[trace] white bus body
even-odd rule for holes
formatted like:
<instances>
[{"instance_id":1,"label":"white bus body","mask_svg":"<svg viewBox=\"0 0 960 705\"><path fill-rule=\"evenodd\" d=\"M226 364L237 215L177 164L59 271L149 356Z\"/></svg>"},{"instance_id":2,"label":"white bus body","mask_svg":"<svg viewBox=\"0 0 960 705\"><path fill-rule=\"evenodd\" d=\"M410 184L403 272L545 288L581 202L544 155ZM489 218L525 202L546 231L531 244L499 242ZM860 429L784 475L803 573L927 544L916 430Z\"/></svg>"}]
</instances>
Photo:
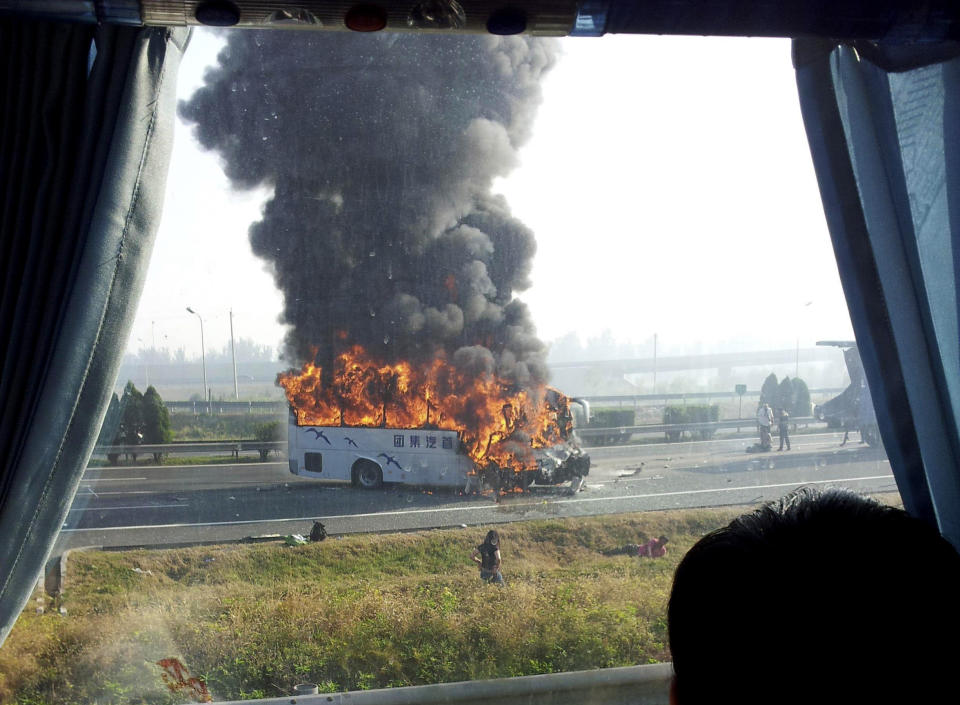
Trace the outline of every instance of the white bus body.
<instances>
[{"instance_id":1,"label":"white bus body","mask_svg":"<svg viewBox=\"0 0 960 705\"><path fill-rule=\"evenodd\" d=\"M289 413L288 454L290 472L296 475L318 479L350 482L361 487L374 488L389 483L429 486L467 486L468 473L474 468L469 457L459 451L460 442L456 431L441 430L344 427L298 426L294 415Z\"/></svg>"}]
</instances>

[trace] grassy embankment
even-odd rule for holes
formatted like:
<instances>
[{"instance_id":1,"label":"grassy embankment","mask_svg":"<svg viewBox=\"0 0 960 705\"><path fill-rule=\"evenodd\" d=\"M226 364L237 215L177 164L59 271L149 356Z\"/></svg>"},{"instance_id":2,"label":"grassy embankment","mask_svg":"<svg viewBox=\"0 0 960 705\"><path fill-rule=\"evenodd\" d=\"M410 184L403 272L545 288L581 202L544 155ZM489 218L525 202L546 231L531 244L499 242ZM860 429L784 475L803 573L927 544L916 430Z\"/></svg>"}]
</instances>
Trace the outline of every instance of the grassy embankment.
<instances>
[{"instance_id":1,"label":"grassy embankment","mask_svg":"<svg viewBox=\"0 0 960 705\"><path fill-rule=\"evenodd\" d=\"M672 573L680 557L701 535L729 521L736 509L671 511L584 519L563 519L502 525L505 589L479 583L468 556L485 532L483 527L392 535L356 535L303 546L241 545L153 551L72 553L64 596L39 616L32 601L0 652L0 703L81 703L182 702L164 690L156 660L175 656L205 681L216 699L282 696L300 682L318 682L323 692L511 676L646 663L669 659L665 618ZM599 550L663 533L672 537L668 558L655 560L603 556ZM62 603L68 615L56 613Z\"/></svg>"}]
</instances>

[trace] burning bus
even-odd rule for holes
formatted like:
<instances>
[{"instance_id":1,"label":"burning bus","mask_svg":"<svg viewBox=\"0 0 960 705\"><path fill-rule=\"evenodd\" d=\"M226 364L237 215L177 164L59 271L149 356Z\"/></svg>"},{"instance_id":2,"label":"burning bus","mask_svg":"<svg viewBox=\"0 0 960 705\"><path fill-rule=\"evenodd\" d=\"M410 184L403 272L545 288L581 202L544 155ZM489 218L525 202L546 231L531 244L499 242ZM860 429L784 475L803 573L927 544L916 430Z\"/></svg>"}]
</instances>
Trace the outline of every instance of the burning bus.
<instances>
[{"instance_id":1,"label":"burning bus","mask_svg":"<svg viewBox=\"0 0 960 705\"><path fill-rule=\"evenodd\" d=\"M336 357L333 371L326 377L322 369L309 362L300 371L280 374L277 382L284 388L290 405L288 432L290 472L300 476L349 482L369 490L387 483L478 488L484 485L498 490L523 489L534 483L555 484L587 476L591 462L576 439L575 426L588 420L589 408L585 401L573 400L545 385L522 388L491 375L467 375L441 357L426 367L415 367L405 362L386 364L374 360L358 345Z\"/></svg>"}]
</instances>

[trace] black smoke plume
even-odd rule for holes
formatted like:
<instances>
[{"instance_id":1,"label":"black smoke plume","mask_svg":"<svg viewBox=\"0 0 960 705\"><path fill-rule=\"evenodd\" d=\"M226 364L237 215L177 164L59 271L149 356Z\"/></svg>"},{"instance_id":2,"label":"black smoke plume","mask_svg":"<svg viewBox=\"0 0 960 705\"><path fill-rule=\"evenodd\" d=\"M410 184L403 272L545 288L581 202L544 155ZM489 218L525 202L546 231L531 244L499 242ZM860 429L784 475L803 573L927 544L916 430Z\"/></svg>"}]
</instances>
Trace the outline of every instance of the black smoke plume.
<instances>
[{"instance_id":1,"label":"black smoke plume","mask_svg":"<svg viewBox=\"0 0 960 705\"><path fill-rule=\"evenodd\" d=\"M545 346L537 337L528 310L513 294L527 288L535 244L532 232L512 215L504 199L491 193L492 180L515 167L518 147L527 139L540 94L540 80L554 63L556 46L552 41L513 37L274 32L235 31L205 76L205 85L179 107L182 118L195 124L195 134L203 148L219 153L226 174L236 188L273 187L273 194L249 232L253 251L271 264L275 279L286 300L281 320L292 326L285 342L285 357L294 364L314 359L327 370L335 354L358 343L381 361L430 360L441 354L460 368L474 372L494 372L518 385L546 381Z\"/></svg>"}]
</instances>

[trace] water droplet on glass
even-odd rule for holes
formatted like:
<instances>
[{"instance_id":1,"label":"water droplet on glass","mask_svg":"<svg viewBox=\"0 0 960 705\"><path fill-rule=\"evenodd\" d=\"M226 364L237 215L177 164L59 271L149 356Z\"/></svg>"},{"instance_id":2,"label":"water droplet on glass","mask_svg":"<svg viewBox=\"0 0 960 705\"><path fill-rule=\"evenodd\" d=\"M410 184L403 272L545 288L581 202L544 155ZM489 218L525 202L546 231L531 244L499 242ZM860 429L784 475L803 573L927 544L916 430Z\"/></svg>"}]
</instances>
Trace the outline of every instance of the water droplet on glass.
<instances>
[{"instance_id":1,"label":"water droplet on glass","mask_svg":"<svg viewBox=\"0 0 960 705\"><path fill-rule=\"evenodd\" d=\"M385 335L383 340L384 344L388 344L390 340L390 339L389 335Z\"/></svg>"}]
</instances>

